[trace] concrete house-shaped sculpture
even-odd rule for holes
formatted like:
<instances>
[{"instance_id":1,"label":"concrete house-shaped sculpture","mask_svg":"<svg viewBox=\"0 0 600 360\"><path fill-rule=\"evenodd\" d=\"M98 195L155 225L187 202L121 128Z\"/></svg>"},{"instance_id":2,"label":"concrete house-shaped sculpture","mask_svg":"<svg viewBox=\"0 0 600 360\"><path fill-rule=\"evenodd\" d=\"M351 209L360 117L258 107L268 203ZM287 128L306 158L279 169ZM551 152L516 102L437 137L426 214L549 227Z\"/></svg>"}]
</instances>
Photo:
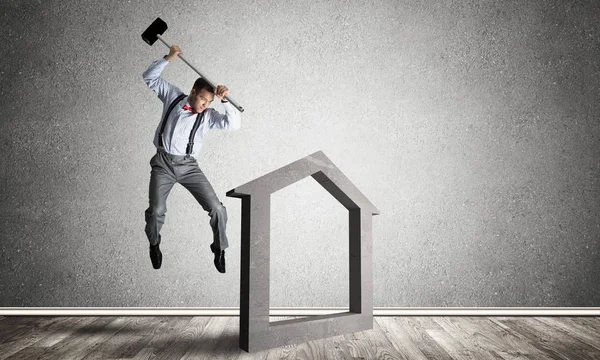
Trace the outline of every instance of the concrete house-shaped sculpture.
<instances>
[{"instance_id":1,"label":"concrete house-shaped sculpture","mask_svg":"<svg viewBox=\"0 0 600 360\"><path fill-rule=\"evenodd\" d=\"M239 345L244 351L253 352L271 348L339 335L373 329L373 315L372 296L373 292L372 265L372 216L380 213L375 207L325 155L321 150L227 192L228 197L242 198L241 237L240 329ZM311 175L321 185L349 211L349 312L273 322L269 322L270 258L270 195Z\"/></svg>"}]
</instances>

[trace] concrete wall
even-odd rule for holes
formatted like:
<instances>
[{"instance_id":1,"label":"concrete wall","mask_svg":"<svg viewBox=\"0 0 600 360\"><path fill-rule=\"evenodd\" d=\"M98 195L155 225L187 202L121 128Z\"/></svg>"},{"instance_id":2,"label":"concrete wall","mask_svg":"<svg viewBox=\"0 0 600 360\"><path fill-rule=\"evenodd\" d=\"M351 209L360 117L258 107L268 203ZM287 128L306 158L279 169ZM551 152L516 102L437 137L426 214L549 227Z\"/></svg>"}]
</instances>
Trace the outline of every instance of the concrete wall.
<instances>
[{"instance_id":1,"label":"concrete wall","mask_svg":"<svg viewBox=\"0 0 600 360\"><path fill-rule=\"evenodd\" d=\"M148 307L239 306L240 201L224 195L228 190L321 149L382 212L373 220L374 306L600 306L600 208L599 3L595 1L307 1L284 2L254 1L84 2L4 0L0 3L1 34L0 91L1 112L0 306L125 306ZM142 71L169 51L160 41L150 48L140 35L157 16L168 22L165 39L181 47L185 57L210 78L230 88L232 97L245 107L240 131L212 131L198 161L229 211L227 274L219 274L212 265L210 218L183 187L176 185L168 199L166 221L162 234L163 268L152 270L144 231L154 134L163 104L141 79ZM272 196L271 306L347 306L348 283L347 213L315 182L308 178ZM179 59L168 65L162 76L188 93L198 75ZM217 99L214 108L224 111Z\"/></svg>"}]
</instances>

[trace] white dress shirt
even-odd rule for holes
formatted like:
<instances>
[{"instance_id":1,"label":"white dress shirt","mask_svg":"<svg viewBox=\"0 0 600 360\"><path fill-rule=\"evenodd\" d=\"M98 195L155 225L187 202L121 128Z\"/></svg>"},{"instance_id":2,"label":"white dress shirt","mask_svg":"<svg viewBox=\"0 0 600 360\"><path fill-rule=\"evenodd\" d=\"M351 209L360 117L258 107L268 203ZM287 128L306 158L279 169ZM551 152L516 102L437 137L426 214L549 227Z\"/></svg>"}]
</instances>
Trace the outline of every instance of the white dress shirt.
<instances>
[{"instance_id":1,"label":"white dress shirt","mask_svg":"<svg viewBox=\"0 0 600 360\"><path fill-rule=\"evenodd\" d=\"M198 115L183 109L184 105L190 106L187 96L173 108L166 123L163 135L163 145L166 152L176 155L185 155L190 133ZM197 158L203 144L203 139L208 130L212 129L235 130L239 129L241 125L240 113L230 102L222 102L226 114L222 114L213 108L207 108L203 111L204 118L195 135L192 156ZM161 119L165 116L171 102L184 92L164 79L160 75L169 62L163 57L158 60L154 61L143 74L144 81L157 95L164 104ZM159 144L158 139L162 121L159 121L153 142L158 149Z\"/></svg>"}]
</instances>

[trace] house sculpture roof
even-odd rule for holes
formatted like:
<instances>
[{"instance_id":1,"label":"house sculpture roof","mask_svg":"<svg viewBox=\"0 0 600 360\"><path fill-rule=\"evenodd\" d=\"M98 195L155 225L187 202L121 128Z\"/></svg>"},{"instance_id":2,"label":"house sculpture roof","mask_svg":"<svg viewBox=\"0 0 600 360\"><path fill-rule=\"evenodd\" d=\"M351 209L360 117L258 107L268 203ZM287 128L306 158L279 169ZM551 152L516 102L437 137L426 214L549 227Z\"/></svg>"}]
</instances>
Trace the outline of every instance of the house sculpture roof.
<instances>
[{"instance_id":1,"label":"house sculpture roof","mask_svg":"<svg viewBox=\"0 0 600 360\"><path fill-rule=\"evenodd\" d=\"M318 182L349 210L359 208L372 213L372 215L380 215L379 211L322 151L318 151L312 154L237 187L227 192L226 196L241 198L251 195L268 195L280 190L311 175Z\"/></svg>"}]
</instances>

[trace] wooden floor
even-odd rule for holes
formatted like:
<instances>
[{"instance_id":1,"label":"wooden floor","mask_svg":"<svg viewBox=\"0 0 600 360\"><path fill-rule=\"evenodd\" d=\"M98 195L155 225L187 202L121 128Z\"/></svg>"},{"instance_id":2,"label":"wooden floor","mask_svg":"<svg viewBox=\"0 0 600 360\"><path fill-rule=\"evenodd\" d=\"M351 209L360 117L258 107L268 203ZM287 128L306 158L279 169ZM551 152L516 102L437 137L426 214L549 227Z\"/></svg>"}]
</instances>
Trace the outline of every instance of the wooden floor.
<instances>
[{"instance_id":1,"label":"wooden floor","mask_svg":"<svg viewBox=\"0 0 600 360\"><path fill-rule=\"evenodd\" d=\"M374 329L361 332L272 349L250 354L238 348L239 317L208 317L196 316L166 317L120 316L103 317L0 316L0 359L253 359L511 359L600 359L600 317L374 317ZM271 321L287 319L292 317L273 317Z\"/></svg>"}]
</instances>

